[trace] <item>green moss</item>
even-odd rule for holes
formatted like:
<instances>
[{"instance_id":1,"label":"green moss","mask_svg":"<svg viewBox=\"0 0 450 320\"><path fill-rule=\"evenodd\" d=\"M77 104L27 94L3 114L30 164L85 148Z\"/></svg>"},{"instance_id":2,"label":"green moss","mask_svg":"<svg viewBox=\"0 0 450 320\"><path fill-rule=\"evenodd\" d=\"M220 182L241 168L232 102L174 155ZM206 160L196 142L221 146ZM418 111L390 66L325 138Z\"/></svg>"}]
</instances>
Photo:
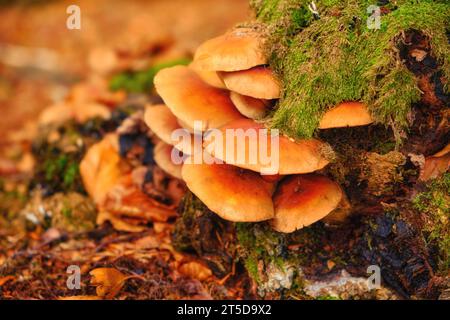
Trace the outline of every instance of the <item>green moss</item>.
<instances>
[{"instance_id":1,"label":"green moss","mask_svg":"<svg viewBox=\"0 0 450 320\"><path fill-rule=\"evenodd\" d=\"M43 188L47 196L56 192L65 192L72 191L85 193L79 170L79 166L85 151L85 147L80 134L72 123L68 123L57 130L61 137L57 141L51 142L47 142L48 132L43 132L36 140L33 144L33 152L36 159L36 165L33 178L30 186L32 190L35 187Z\"/></svg>"},{"instance_id":2,"label":"green moss","mask_svg":"<svg viewBox=\"0 0 450 320\"><path fill-rule=\"evenodd\" d=\"M328 295L326 296L320 296L315 299L318 300L343 300L341 299L340 298L335 296Z\"/></svg>"},{"instance_id":3,"label":"green moss","mask_svg":"<svg viewBox=\"0 0 450 320\"><path fill-rule=\"evenodd\" d=\"M81 159L80 154L73 153L61 154L64 151L53 149L50 146L48 152L45 156L45 160L42 164L38 164L35 177L34 183L47 187L48 185L52 190L75 191L83 192L84 189L81 181L81 177L79 171L79 163Z\"/></svg>"},{"instance_id":4,"label":"green moss","mask_svg":"<svg viewBox=\"0 0 450 320\"><path fill-rule=\"evenodd\" d=\"M426 221L424 229L426 241L432 245L436 245L439 251L439 270L442 274L446 275L450 269L450 185L450 173L447 173L439 178L434 180L427 185L427 190L417 195L412 201L415 209L426 215Z\"/></svg>"},{"instance_id":5,"label":"green moss","mask_svg":"<svg viewBox=\"0 0 450 320\"><path fill-rule=\"evenodd\" d=\"M250 276L258 283L260 282L260 278L258 272L258 261L256 257L252 255L252 256L247 257L244 261L244 265Z\"/></svg>"},{"instance_id":6,"label":"green moss","mask_svg":"<svg viewBox=\"0 0 450 320\"><path fill-rule=\"evenodd\" d=\"M86 196L74 192L70 192L65 194L59 193L45 200L43 204L45 208L52 209L52 215L51 226L62 230L66 230L70 232L77 232L88 231L94 229L96 224L96 218L97 214L94 203Z\"/></svg>"},{"instance_id":7,"label":"green moss","mask_svg":"<svg viewBox=\"0 0 450 320\"><path fill-rule=\"evenodd\" d=\"M239 258L243 260L246 268L252 278L258 283L262 283L262 277L259 273L258 265L261 260L264 266L268 266L270 263L274 263L282 269L284 264L288 262L288 261L279 258L283 249L283 237L281 234L274 232L268 228L266 224L258 224L236 223L236 230L237 240L239 244Z\"/></svg>"},{"instance_id":8,"label":"green moss","mask_svg":"<svg viewBox=\"0 0 450 320\"><path fill-rule=\"evenodd\" d=\"M153 81L156 74L162 69L176 65L185 65L189 64L190 60L186 59L179 59L173 61L157 64L153 66L146 70L134 72L129 71L121 73L113 77L110 82L110 90L116 91L122 89L128 92L133 93L145 93L150 91L153 87Z\"/></svg>"},{"instance_id":9,"label":"green moss","mask_svg":"<svg viewBox=\"0 0 450 320\"><path fill-rule=\"evenodd\" d=\"M414 75L403 65L397 48L405 31L418 30L430 38L433 54L441 65L445 78L450 79L450 49L446 35L450 5L439 1L396 1L397 6L381 17L381 30L368 29L366 23L368 16L367 9L374 1L355 0L341 1L324 1L316 2L321 19L314 20L308 10L304 10L311 1L291 0L261 0L252 2L258 20L264 24L269 39L266 46L271 65L282 81L283 89L282 96L270 121L272 125L295 137L312 137L322 114L329 108L343 101L354 100L366 102L377 122L391 126L399 142L401 132L407 128L407 115L412 104L420 99L420 93Z\"/></svg>"}]
</instances>

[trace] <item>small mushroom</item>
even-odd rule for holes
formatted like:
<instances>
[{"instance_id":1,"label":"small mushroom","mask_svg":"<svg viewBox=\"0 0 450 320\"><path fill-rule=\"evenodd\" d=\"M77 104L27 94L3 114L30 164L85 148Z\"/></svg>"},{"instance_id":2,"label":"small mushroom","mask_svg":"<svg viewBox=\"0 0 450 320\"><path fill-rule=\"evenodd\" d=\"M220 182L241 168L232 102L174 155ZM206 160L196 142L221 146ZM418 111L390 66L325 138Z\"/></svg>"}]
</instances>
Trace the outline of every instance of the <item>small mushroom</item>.
<instances>
[{"instance_id":1,"label":"small mushroom","mask_svg":"<svg viewBox=\"0 0 450 320\"><path fill-rule=\"evenodd\" d=\"M326 112L323 116L319 124L320 129L347 127L362 126L367 125L373 123L373 120L369 111L366 105L360 102L343 102L334 107Z\"/></svg>"},{"instance_id":2,"label":"small mushroom","mask_svg":"<svg viewBox=\"0 0 450 320\"><path fill-rule=\"evenodd\" d=\"M194 63L197 69L212 71L225 71L229 72L242 70L246 70L259 65L263 65L267 64L267 60L263 52L262 47L263 40L259 34L254 30L250 28L236 28L230 32L215 38L211 39L200 45L195 54Z\"/></svg>"},{"instance_id":3,"label":"small mushroom","mask_svg":"<svg viewBox=\"0 0 450 320\"><path fill-rule=\"evenodd\" d=\"M194 128L194 121L202 121L201 131L205 131L209 128L217 128L233 120L242 118L241 114L237 111L230 99L226 91L212 87L202 81L198 75L186 66L177 66L161 70L155 77L155 87L158 93L175 116L188 126Z\"/></svg>"},{"instance_id":4,"label":"small mushroom","mask_svg":"<svg viewBox=\"0 0 450 320\"><path fill-rule=\"evenodd\" d=\"M156 163L163 171L176 178L182 179L181 171L182 165L180 164L175 164L172 160L172 152L174 149L174 147L161 141L154 147L154 159Z\"/></svg>"},{"instance_id":5,"label":"small mushroom","mask_svg":"<svg viewBox=\"0 0 450 320\"><path fill-rule=\"evenodd\" d=\"M258 66L247 70L231 72L220 72L219 74L228 89L237 93L255 98L268 100L273 99L278 99L280 96L280 85L270 68L263 66Z\"/></svg>"},{"instance_id":6,"label":"small mushroom","mask_svg":"<svg viewBox=\"0 0 450 320\"><path fill-rule=\"evenodd\" d=\"M274 202L275 216L271 223L272 227L278 232L289 233L310 225L324 218L339 206L343 197L343 192L339 185L324 176L316 174L308 174L306 175L296 175L288 177L279 184L273 199Z\"/></svg>"},{"instance_id":7,"label":"small mushroom","mask_svg":"<svg viewBox=\"0 0 450 320\"><path fill-rule=\"evenodd\" d=\"M163 141L168 144L173 145L172 137L172 132L175 130L180 129L180 126L176 118L167 106L163 104L157 105L151 105L146 107L144 116L144 120L146 124L151 130L154 133Z\"/></svg>"},{"instance_id":8,"label":"small mushroom","mask_svg":"<svg viewBox=\"0 0 450 320\"><path fill-rule=\"evenodd\" d=\"M220 89L227 89L222 79L221 79L216 71L205 70L199 69L194 66L196 65L192 63L188 66L193 69L202 80L209 85Z\"/></svg>"},{"instance_id":9,"label":"small mushroom","mask_svg":"<svg viewBox=\"0 0 450 320\"><path fill-rule=\"evenodd\" d=\"M162 105L147 106L144 115L144 120L147 125L162 141L175 147L179 150L186 154L191 154L197 150L201 150L201 143L197 145L195 144L194 135L190 133L193 132L193 129L187 129L180 125L182 122L174 116L168 107L162 104ZM186 130L186 134L190 137L189 141L177 141L172 139L172 135L175 130L182 130Z\"/></svg>"},{"instance_id":10,"label":"small mushroom","mask_svg":"<svg viewBox=\"0 0 450 320\"><path fill-rule=\"evenodd\" d=\"M261 173L272 174L280 174L284 175L288 174L307 173L322 169L329 163L328 159L333 153L329 145L316 139L306 139L295 141L283 136L279 135L278 156L273 151L277 151L274 145L272 150L272 144L271 135L262 124L257 123L250 119L242 119L231 122L220 129L222 141L218 137L210 139L206 138L204 144L205 151L215 157L229 164ZM246 136L245 139L239 138L237 134L233 136L234 140L232 144L229 140L226 133L230 129L237 133L239 129ZM276 170L267 172L270 166L267 161L269 159L278 163ZM266 148L261 155L260 144L266 143Z\"/></svg>"},{"instance_id":11,"label":"small mushroom","mask_svg":"<svg viewBox=\"0 0 450 320\"><path fill-rule=\"evenodd\" d=\"M248 96L242 95L238 93L232 91L230 94L230 98L239 112L246 117L251 119L258 120L264 118L271 106L271 100L258 99Z\"/></svg>"},{"instance_id":12,"label":"small mushroom","mask_svg":"<svg viewBox=\"0 0 450 320\"><path fill-rule=\"evenodd\" d=\"M182 176L188 187L209 209L217 214L224 219L236 222L257 222L267 220L273 218L274 214L271 196L272 185L267 183L256 173L226 164L193 164L190 157L184 164L182 170Z\"/></svg>"},{"instance_id":13,"label":"small mushroom","mask_svg":"<svg viewBox=\"0 0 450 320\"><path fill-rule=\"evenodd\" d=\"M177 119L177 123L178 121L179 126L193 134L194 132L194 128L191 127L187 124L181 120L179 119Z\"/></svg>"}]
</instances>

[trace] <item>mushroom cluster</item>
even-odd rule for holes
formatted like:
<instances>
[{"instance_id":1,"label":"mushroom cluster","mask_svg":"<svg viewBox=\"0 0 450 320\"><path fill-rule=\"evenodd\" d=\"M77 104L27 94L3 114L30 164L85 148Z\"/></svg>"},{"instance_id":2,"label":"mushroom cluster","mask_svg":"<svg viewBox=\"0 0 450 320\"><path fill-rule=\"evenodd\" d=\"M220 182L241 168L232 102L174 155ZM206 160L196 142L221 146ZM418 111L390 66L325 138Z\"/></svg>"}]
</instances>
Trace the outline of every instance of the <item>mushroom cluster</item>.
<instances>
[{"instance_id":1,"label":"mushroom cluster","mask_svg":"<svg viewBox=\"0 0 450 320\"><path fill-rule=\"evenodd\" d=\"M180 144L173 140L172 132L177 129L184 129L194 137L213 129L225 134L229 130L265 130L264 120L282 93L281 85L271 69L262 49L264 40L253 28L237 28L227 33L205 42L196 51L193 62L188 66L177 66L161 70L155 78L155 87L165 104L148 106L145 115L145 122L162 141L157 149L165 150L164 157L155 159L163 170L185 181L188 188L211 210L224 219L236 222L256 222L269 220L274 230L287 233L300 229L322 219L331 223L344 219L348 214L350 206L345 193L339 185L324 175L315 172L324 168L333 159L333 150L328 144L316 139L296 140L279 135L277 171L267 175L261 161L249 161L252 155L249 145L271 145L270 134L249 136L243 144L232 143L222 140L206 141L199 146L192 144ZM373 121L365 105L358 102L342 102L324 114L319 125L320 129L367 125ZM197 152L205 152L219 162L207 163L198 163L191 161ZM172 164L170 156L175 151L184 154L185 164ZM238 151L243 152L246 160L238 161L229 154ZM202 121L200 132L194 130L194 121ZM216 155L217 145L222 143L222 153Z\"/></svg>"}]
</instances>

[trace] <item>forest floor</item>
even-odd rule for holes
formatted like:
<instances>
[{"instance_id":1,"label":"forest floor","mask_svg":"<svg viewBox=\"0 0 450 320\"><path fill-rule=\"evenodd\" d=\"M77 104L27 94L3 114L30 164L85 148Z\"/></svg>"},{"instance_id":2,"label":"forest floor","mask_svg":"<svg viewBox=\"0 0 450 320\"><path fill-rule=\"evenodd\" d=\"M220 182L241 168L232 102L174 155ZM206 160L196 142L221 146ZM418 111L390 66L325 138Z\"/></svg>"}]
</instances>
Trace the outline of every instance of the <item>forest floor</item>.
<instances>
[{"instance_id":1,"label":"forest floor","mask_svg":"<svg viewBox=\"0 0 450 320\"><path fill-rule=\"evenodd\" d=\"M83 0L77 2L81 9L81 30L69 30L65 27L67 16L66 9L71 1L56 1L28 4L24 1L0 7L0 106L2 113L0 147L0 299L59 299L65 297L76 299L166 299L189 298L202 299L243 297L236 284L224 286L232 277L221 279L214 277L208 267L192 256L176 252L171 245L170 236L174 220L146 225L141 231L130 233L116 230L110 223L96 224L95 217L78 221L83 227L73 227L71 219L68 226L55 225L55 221L34 223L34 213L47 209L55 214L58 201L51 204L40 198L35 203L34 182L39 172L40 153L39 146L36 153L36 140L49 137L38 126L38 115L48 106L66 96L76 84L89 82L93 75L88 55L96 48L112 48L126 51L128 46L157 46L162 40L175 55L189 58L199 43L225 31L236 23L245 19L248 13L247 0L216 0L213 7L208 0L183 1L179 0L127 1ZM70 192L64 192L62 187L49 193L65 198ZM58 180L58 171L53 171L47 177L51 180ZM88 201L83 191L76 195L81 202ZM62 212L65 220L73 213L63 207ZM81 273L79 287L72 276ZM115 131L117 124L108 130Z\"/></svg>"}]
</instances>

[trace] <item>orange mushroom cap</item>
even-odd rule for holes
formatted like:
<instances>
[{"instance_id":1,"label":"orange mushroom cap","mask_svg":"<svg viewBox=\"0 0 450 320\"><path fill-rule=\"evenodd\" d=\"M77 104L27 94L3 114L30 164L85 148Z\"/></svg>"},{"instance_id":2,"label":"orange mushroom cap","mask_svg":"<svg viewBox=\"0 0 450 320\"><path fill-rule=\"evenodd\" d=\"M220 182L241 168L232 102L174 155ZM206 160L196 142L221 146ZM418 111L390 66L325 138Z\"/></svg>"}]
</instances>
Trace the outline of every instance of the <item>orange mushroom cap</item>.
<instances>
[{"instance_id":1,"label":"orange mushroom cap","mask_svg":"<svg viewBox=\"0 0 450 320\"><path fill-rule=\"evenodd\" d=\"M207 136L204 143L205 151L217 158L229 164L261 173L280 174L284 175L288 174L307 173L322 169L329 163L327 152L332 153L331 149L327 144L315 139L307 139L295 141L283 136L279 136L278 157L276 157L276 146L272 146L271 134L267 131L264 131L265 127L261 124L257 123L250 119L241 119L229 123L219 129L222 134L222 140ZM267 172L269 166L267 162L268 158L278 162L278 170ZM236 133L233 137L234 141L231 144L226 131L230 129ZM246 136L245 140L238 142L238 130ZM260 144L266 143L267 148L263 152L266 154L260 154ZM237 149L242 146L243 150Z\"/></svg>"},{"instance_id":2,"label":"orange mushroom cap","mask_svg":"<svg viewBox=\"0 0 450 320\"><path fill-rule=\"evenodd\" d=\"M154 133L163 141L168 144L174 145L171 136L173 131L181 128L176 117L175 117L167 106L163 104L155 105L146 106L144 116L144 121L151 130Z\"/></svg>"},{"instance_id":3,"label":"orange mushroom cap","mask_svg":"<svg viewBox=\"0 0 450 320\"><path fill-rule=\"evenodd\" d=\"M277 231L287 233L293 232L311 224L325 217L337 208L343 196L343 192L338 184L324 176L316 174L309 174L305 175L296 175L288 177L279 184L273 198L275 211L275 216L271 223L272 227Z\"/></svg>"},{"instance_id":4,"label":"orange mushroom cap","mask_svg":"<svg viewBox=\"0 0 450 320\"><path fill-rule=\"evenodd\" d=\"M333 108L327 111L323 116L319 124L319 128L323 129L345 127L364 126L373 123L373 120L370 114L366 105L360 102L344 102L339 104Z\"/></svg>"},{"instance_id":5,"label":"orange mushroom cap","mask_svg":"<svg viewBox=\"0 0 450 320\"><path fill-rule=\"evenodd\" d=\"M177 164L172 161L172 151L174 151L174 147L161 141L157 143L154 149L154 159L156 163L163 171L176 178L182 179L181 170L182 166L181 164Z\"/></svg>"},{"instance_id":6,"label":"orange mushroom cap","mask_svg":"<svg viewBox=\"0 0 450 320\"><path fill-rule=\"evenodd\" d=\"M220 72L219 74L228 89L237 93L255 98L268 100L273 99L278 99L280 96L280 85L270 68L263 66L258 66L247 70L231 72Z\"/></svg>"},{"instance_id":7,"label":"orange mushroom cap","mask_svg":"<svg viewBox=\"0 0 450 320\"><path fill-rule=\"evenodd\" d=\"M225 34L207 41L198 48L195 54L194 63L198 69L213 71L236 71L249 69L255 66L267 64L267 60L262 49L263 40L260 35L254 30L250 28L237 28Z\"/></svg>"},{"instance_id":8,"label":"orange mushroom cap","mask_svg":"<svg viewBox=\"0 0 450 320\"><path fill-rule=\"evenodd\" d=\"M271 100L258 99L251 97L242 95L238 93L234 92L230 92L230 98L234 104L236 108L242 115L251 119L255 119L256 120L264 118L271 104Z\"/></svg>"},{"instance_id":9,"label":"orange mushroom cap","mask_svg":"<svg viewBox=\"0 0 450 320\"><path fill-rule=\"evenodd\" d=\"M192 63L188 66L193 69L202 80L209 85L220 89L227 89L223 81L220 77L216 71L204 70L197 68L196 67L194 63Z\"/></svg>"},{"instance_id":10,"label":"orange mushroom cap","mask_svg":"<svg viewBox=\"0 0 450 320\"><path fill-rule=\"evenodd\" d=\"M217 128L233 120L243 118L236 109L230 99L227 92L210 86L203 82L197 74L186 66L176 66L162 70L155 76L155 88L166 104L171 110L173 114L189 127L194 128L194 121L202 121L202 126L201 130L205 131L209 128Z\"/></svg>"},{"instance_id":11,"label":"orange mushroom cap","mask_svg":"<svg viewBox=\"0 0 450 320\"><path fill-rule=\"evenodd\" d=\"M209 209L217 214L224 219L236 222L256 222L271 219L274 215L272 199L271 200L272 184L266 183L257 173L226 164L191 164L185 162L182 169L182 176L188 187Z\"/></svg>"}]
</instances>

